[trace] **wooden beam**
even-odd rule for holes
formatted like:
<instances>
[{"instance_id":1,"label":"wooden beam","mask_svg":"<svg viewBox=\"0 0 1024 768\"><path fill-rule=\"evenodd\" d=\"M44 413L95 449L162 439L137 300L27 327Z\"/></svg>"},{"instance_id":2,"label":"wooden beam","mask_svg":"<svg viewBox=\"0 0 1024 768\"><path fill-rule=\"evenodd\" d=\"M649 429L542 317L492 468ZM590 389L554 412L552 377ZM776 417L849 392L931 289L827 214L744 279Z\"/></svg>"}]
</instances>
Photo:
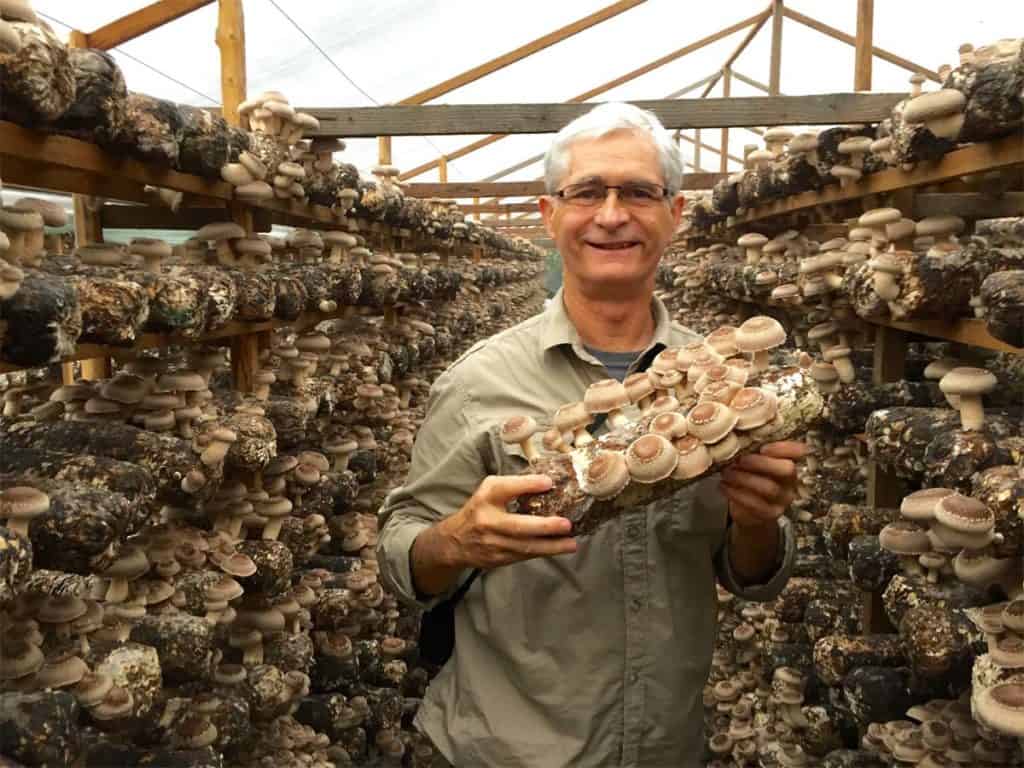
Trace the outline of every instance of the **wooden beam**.
<instances>
[{"instance_id":1,"label":"wooden beam","mask_svg":"<svg viewBox=\"0 0 1024 768\"><path fill-rule=\"evenodd\" d=\"M641 4L646 0L620 0L594 13L572 22L526 44L442 82L421 91L398 102L404 105L414 105L423 104L464 86L534 54L635 7Z\"/></svg>"},{"instance_id":2,"label":"wooden beam","mask_svg":"<svg viewBox=\"0 0 1024 768\"><path fill-rule=\"evenodd\" d=\"M872 88L873 39L873 22L874 0L857 0L857 13L855 47L854 91L866 91Z\"/></svg>"},{"instance_id":3,"label":"wooden beam","mask_svg":"<svg viewBox=\"0 0 1024 768\"><path fill-rule=\"evenodd\" d=\"M767 84L761 82L743 74L735 70L731 70L732 77L736 80L744 83L756 89L765 93L769 93L769 88Z\"/></svg>"},{"instance_id":4,"label":"wooden beam","mask_svg":"<svg viewBox=\"0 0 1024 768\"><path fill-rule=\"evenodd\" d=\"M220 51L222 115L229 124L235 126L241 125L237 107L246 99L247 82L246 73L244 17L241 0L218 0L218 21L216 33L216 42Z\"/></svg>"},{"instance_id":5,"label":"wooden beam","mask_svg":"<svg viewBox=\"0 0 1024 768\"><path fill-rule=\"evenodd\" d=\"M918 219L930 216L955 215L967 219L1010 217L1024 216L1024 192L1008 192L998 195L979 193L919 193L915 195L912 217Z\"/></svg>"},{"instance_id":6,"label":"wooden beam","mask_svg":"<svg viewBox=\"0 0 1024 768\"><path fill-rule=\"evenodd\" d=\"M404 194L411 197L452 199L456 198L537 196L545 194L544 182L540 179L531 181L493 182L452 182L444 184L438 183L411 183L402 189ZM682 190L708 190L723 177L718 173L687 173L682 176Z\"/></svg>"},{"instance_id":7,"label":"wooden beam","mask_svg":"<svg viewBox=\"0 0 1024 768\"><path fill-rule=\"evenodd\" d=\"M727 174L728 168L729 142L729 128L724 126L721 130L721 142L719 171L723 174ZM731 92L731 69L725 68L722 73L723 95L725 99L729 99Z\"/></svg>"},{"instance_id":8,"label":"wooden beam","mask_svg":"<svg viewBox=\"0 0 1024 768\"><path fill-rule=\"evenodd\" d=\"M196 230L209 223L224 222L230 214L225 207L182 207L176 212L166 208L109 204L104 206L101 212L101 221L103 229L162 229L186 231ZM269 211L254 209L253 229L257 232L269 232L272 227L272 217Z\"/></svg>"},{"instance_id":9,"label":"wooden beam","mask_svg":"<svg viewBox=\"0 0 1024 768\"><path fill-rule=\"evenodd\" d=\"M460 210L465 213L535 213L538 209L537 203L526 202L522 203L508 203L504 204L496 203L472 204L464 204L459 206Z\"/></svg>"},{"instance_id":10,"label":"wooden beam","mask_svg":"<svg viewBox=\"0 0 1024 768\"><path fill-rule=\"evenodd\" d=\"M701 99L707 97L715 87L722 77L722 73L725 68L730 68L734 62L750 43L762 28L771 15L771 7L767 10L758 15L757 19L726 60L721 68L714 73L709 79L709 81L701 95Z\"/></svg>"},{"instance_id":11,"label":"wooden beam","mask_svg":"<svg viewBox=\"0 0 1024 768\"><path fill-rule=\"evenodd\" d=\"M342 129L337 132L347 137L430 135L457 135L500 131L500 135L555 133L571 120L589 111L595 104L567 103L529 103L360 107L311 110ZM766 125L830 124L843 123L876 122L889 116L892 106L906 94L900 93L831 93L805 96L740 97L736 98L632 100L633 105L655 112L667 129L736 127ZM446 155L449 161L456 159L457 151ZM435 169L440 161L435 159L428 164Z\"/></svg>"},{"instance_id":12,"label":"wooden beam","mask_svg":"<svg viewBox=\"0 0 1024 768\"><path fill-rule=\"evenodd\" d=\"M202 7L211 4L215 0L159 0L103 26L86 35L86 45L82 46L104 50L109 50L138 37Z\"/></svg>"},{"instance_id":13,"label":"wooden beam","mask_svg":"<svg viewBox=\"0 0 1024 768\"><path fill-rule=\"evenodd\" d=\"M856 47L855 38L837 29L787 7L783 12L786 17L851 46ZM936 72L890 52L877 46L872 46L873 55L881 59L894 64L912 72L919 72L935 82L942 82Z\"/></svg>"},{"instance_id":14,"label":"wooden beam","mask_svg":"<svg viewBox=\"0 0 1024 768\"><path fill-rule=\"evenodd\" d=\"M448 173L447 158L443 155L439 157L438 173L439 171L439 182L444 183L448 183Z\"/></svg>"},{"instance_id":15,"label":"wooden beam","mask_svg":"<svg viewBox=\"0 0 1024 768\"><path fill-rule=\"evenodd\" d=\"M569 99L570 102L579 103L584 102L647 73L749 26L757 21L759 15L755 15L694 42L650 62L621 76ZM493 134L448 153L449 160L454 160L501 140L506 134ZM404 181L436 168L436 160L417 167L403 173L399 178Z\"/></svg>"},{"instance_id":16,"label":"wooden beam","mask_svg":"<svg viewBox=\"0 0 1024 768\"><path fill-rule=\"evenodd\" d=\"M773 96L780 94L781 84L781 72L782 40L784 16L784 10L783 0L772 0L772 25L769 73L769 94ZM772 121L767 121L769 125Z\"/></svg>"},{"instance_id":17,"label":"wooden beam","mask_svg":"<svg viewBox=\"0 0 1024 768\"><path fill-rule=\"evenodd\" d=\"M838 185L830 185L819 191L810 191L794 195L756 207L744 215L736 217L736 224L746 224L768 217L830 203L862 198L868 195L886 193L917 186L939 183L981 171L998 170L1024 163L1024 136L1017 135L982 143L972 144L949 153L937 161L920 162L910 171L894 168L867 175L843 188Z\"/></svg>"}]
</instances>

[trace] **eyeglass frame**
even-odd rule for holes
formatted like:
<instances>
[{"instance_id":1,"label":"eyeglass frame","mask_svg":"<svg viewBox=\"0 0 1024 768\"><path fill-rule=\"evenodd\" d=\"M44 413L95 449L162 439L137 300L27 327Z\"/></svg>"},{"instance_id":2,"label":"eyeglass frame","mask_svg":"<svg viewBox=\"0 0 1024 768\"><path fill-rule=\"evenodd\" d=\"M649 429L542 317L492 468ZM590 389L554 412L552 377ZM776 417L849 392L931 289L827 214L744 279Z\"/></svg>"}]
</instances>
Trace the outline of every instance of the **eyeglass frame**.
<instances>
[{"instance_id":1,"label":"eyeglass frame","mask_svg":"<svg viewBox=\"0 0 1024 768\"><path fill-rule=\"evenodd\" d=\"M595 207L603 204L607 199L608 191L614 189L617 193L617 200L624 205L629 206L631 202L624 200L621 195L623 188L642 187L655 188L661 190L660 197L650 201L654 204L671 200L674 194L669 187L652 182L640 181L632 181L617 185L610 185L596 179L584 181L568 185L550 195L570 205L576 204L582 207ZM604 194L600 200L595 200L591 203L572 198L566 197L566 191L572 188L582 188L584 187L603 188Z\"/></svg>"}]
</instances>

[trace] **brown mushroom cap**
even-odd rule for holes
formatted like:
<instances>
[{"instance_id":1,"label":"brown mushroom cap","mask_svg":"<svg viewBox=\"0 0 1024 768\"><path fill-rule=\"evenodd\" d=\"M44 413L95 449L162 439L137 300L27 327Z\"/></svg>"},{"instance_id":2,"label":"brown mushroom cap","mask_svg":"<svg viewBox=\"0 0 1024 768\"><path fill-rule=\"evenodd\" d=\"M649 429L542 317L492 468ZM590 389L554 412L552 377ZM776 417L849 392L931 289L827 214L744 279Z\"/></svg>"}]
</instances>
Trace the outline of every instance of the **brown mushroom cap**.
<instances>
[{"instance_id":1,"label":"brown mushroom cap","mask_svg":"<svg viewBox=\"0 0 1024 768\"><path fill-rule=\"evenodd\" d=\"M646 434L632 442L626 452L625 460L631 477L638 482L645 483L653 483L665 479L674 471L677 461L677 452L671 442L661 435L655 434Z\"/></svg>"},{"instance_id":2,"label":"brown mushroom cap","mask_svg":"<svg viewBox=\"0 0 1024 768\"><path fill-rule=\"evenodd\" d=\"M505 420L500 427L500 437L503 442L511 444L514 443L519 443L530 438L538 430L538 426L536 422L532 417L526 416L514 416Z\"/></svg>"},{"instance_id":3,"label":"brown mushroom cap","mask_svg":"<svg viewBox=\"0 0 1024 768\"><path fill-rule=\"evenodd\" d=\"M983 690L976 698L976 709L979 719L987 726L1001 733L1018 738L1024 738L1024 683L1018 682L1002 682Z\"/></svg>"},{"instance_id":4,"label":"brown mushroom cap","mask_svg":"<svg viewBox=\"0 0 1024 768\"><path fill-rule=\"evenodd\" d=\"M766 316L755 316L745 321L737 330L735 336L735 342L738 350L744 352L758 352L774 348L785 342L786 334L782 325L772 317Z\"/></svg>"},{"instance_id":5,"label":"brown mushroom cap","mask_svg":"<svg viewBox=\"0 0 1024 768\"><path fill-rule=\"evenodd\" d=\"M88 665L77 655L69 654L64 654L48 661L36 672L35 681L38 688L43 689L68 687L80 682L89 671Z\"/></svg>"},{"instance_id":6,"label":"brown mushroom cap","mask_svg":"<svg viewBox=\"0 0 1024 768\"><path fill-rule=\"evenodd\" d=\"M687 422L686 418L683 414L676 411L668 411L656 415L651 421L648 428L648 432L661 435L665 437L671 441L684 436L687 434Z\"/></svg>"},{"instance_id":7,"label":"brown mushroom cap","mask_svg":"<svg viewBox=\"0 0 1024 768\"><path fill-rule=\"evenodd\" d=\"M28 535L28 527L31 520L47 512L50 507L50 498L46 493L30 486L11 486L0 493L0 518L6 518L8 522L8 527L23 535Z\"/></svg>"},{"instance_id":8,"label":"brown mushroom cap","mask_svg":"<svg viewBox=\"0 0 1024 768\"><path fill-rule=\"evenodd\" d=\"M774 395L767 391L756 387L745 387L736 392L729 404L729 408L737 415L736 429L747 430L762 426L774 419L777 411L777 401Z\"/></svg>"},{"instance_id":9,"label":"brown mushroom cap","mask_svg":"<svg viewBox=\"0 0 1024 768\"><path fill-rule=\"evenodd\" d=\"M918 556L932 549L925 529L909 520L898 520L885 526L879 534L879 544L884 549L899 555L909 555Z\"/></svg>"},{"instance_id":10,"label":"brown mushroom cap","mask_svg":"<svg viewBox=\"0 0 1024 768\"><path fill-rule=\"evenodd\" d=\"M620 453L613 451L599 451L589 463L583 475L582 490L598 499L605 499L612 498L620 493L626 486L630 479L630 474L625 457Z\"/></svg>"},{"instance_id":11,"label":"brown mushroom cap","mask_svg":"<svg viewBox=\"0 0 1024 768\"><path fill-rule=\"evenodd\" d=\"M934 519L934 513L936 504L945 497L955 493L953 490L945 488L928 488L911 493L902 500L900 508L901 515L906 519L917 522L926 522Z\"/></svg>"},{"instance_id":12,"label":"brown mushroom cap","mask_svg":"<svg viewBox=\"0 0 1024 768\"><path fill-rule=\"evenodd\" d=\"M998 380L990 371L981 368L963 366L954 368L942 377L939 383L940 388L945 394L960 395L980 395L988 393L997 386Z\"/></svg>"},{"instance_id":13,"label":"brown mushroom cap","mask_svg":"<svg viewBox=\"0 0 1024 768\"><path fill-rule=\"evenodd\" d=\"M674 441L674 446L677 452L677 463L676 468L672 475L673 479L682 480L694 478L702 474L711 467L713 460L705 444L698 438L692 435L688 435Z\"/></svg>"},{"instance_id":14,"label":"brown mushroom cap","mask_svg":"<svg viewBox=\"0 0 1024 768\"><path fill-rule=\"evenodd\" d=\"M695 406L687 416L689 434L696 436L706 444L712 444L722 439L736 427L738 420L737 414L724 404L713 401L706 401Z\"/></svg>"},{"instance_id":15,"label":"brown mushroom cap","mask_svg":"<svg viewBox=\"0 0 1024 768\"><path fill-rule=\"evenodd\" d=\"M13 640L8 637L0 645L0 680L14 680L28 676L40 670L45 662L45 658L41 650L35 645L23 639Z\"/></svg>"},{"instance_id":16,"label":"brown mushroom cap","mask_svg":"<svg viewBox=\"0 0 1024 768\"><path fill-rule=\"evenodd\" d=\"M626 406L630 404L630 399L627 391L623 383L615 379L609 378L591 384L587 389L584 396L584 406L589 414L607 413Z\"/></svg>"},{"instance_id":17,"label":"brown mushroom cap","mask_svg":"<svg viewBox=\"0 0 1024 768\"><path fill-rule=\"evenodd\" d=\"M955 531L965 533L981 533L991 530L995 522L994 514L985 504L971 497L956 493L950 493L940 498L934 508L934 516L936 521Z\"/></svg>"}]
</instances>

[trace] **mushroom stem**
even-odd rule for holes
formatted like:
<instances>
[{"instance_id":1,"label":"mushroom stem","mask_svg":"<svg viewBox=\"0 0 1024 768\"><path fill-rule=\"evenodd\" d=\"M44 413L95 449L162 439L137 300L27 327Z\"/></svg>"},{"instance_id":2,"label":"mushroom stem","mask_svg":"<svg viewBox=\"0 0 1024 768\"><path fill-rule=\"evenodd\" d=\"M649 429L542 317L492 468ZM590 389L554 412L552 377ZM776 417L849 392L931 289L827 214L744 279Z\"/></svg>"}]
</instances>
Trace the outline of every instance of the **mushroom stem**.
<instances>
[{"instance_id":1,"label":"mushroom stem","mask_svg":"<svg viewBox=\"0 0 1024 768\"><path fill-rule=\"evenodd\" d=\"M277 540L284 520L285 515L270 519L263 527L261 537L264 540Z\"/></svg>"},{"instance_id":2,"label":"mushroom stem","mask_svg":"<svg viewBox=\"0 0 1024 768\"><path fill-rule=\"evenodd\" d=\"M527 460L532 463L539 457L539 454L532 442L532 441L529 437L519 443L520 446Z\"/></svg>"},{"instance_id":3,"label":"mushroom stem","mask_svg":"<svg viewBox=\"0 0 1024 768\"><path fill-rule=\"evenodd\" d=\"M770 350L759 350L753 354L752 364L751 366L754 372L759 373L767 370L770 366Z\"/></svg>"},{"instance_id":4,"label":"mushroom stem","mask_svg":"<svg viewBox=\"0 0 1024 768\"><path fill-rule=\"evenodd\" d=\"M982 399L980 395L961 394L959 397L959 409L962 428L966 431L978 431L982 428L984 421L984 411L982 403Z\"/></svg>"}]
</instances>

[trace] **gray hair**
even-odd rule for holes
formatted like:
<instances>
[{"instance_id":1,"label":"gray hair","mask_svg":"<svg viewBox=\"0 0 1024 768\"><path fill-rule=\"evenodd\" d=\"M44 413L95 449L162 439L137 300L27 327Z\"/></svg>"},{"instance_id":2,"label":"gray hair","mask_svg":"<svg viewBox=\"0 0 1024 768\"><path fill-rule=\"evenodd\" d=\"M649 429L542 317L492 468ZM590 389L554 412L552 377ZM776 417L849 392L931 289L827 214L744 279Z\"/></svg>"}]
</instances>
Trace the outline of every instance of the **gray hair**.
<instances>
[{"instance_id":1,"label":"gray hair","mask_svg":"<svg viewBox=\"0 0 1024 768\"><path fill-rule=\"evenodd\" d=\"M599 105L571 121L558 132L544 158L545 183L547 194L553 194L568 171L570 146L573 142L583 139L597 139L618 131L628 131L647 134L651 139L657 151L665 185L671 195L679 191L682 179L682 161L679 150L659 119L654 113L624 102L607 102Z\"/></svg>"}]
</instances>

